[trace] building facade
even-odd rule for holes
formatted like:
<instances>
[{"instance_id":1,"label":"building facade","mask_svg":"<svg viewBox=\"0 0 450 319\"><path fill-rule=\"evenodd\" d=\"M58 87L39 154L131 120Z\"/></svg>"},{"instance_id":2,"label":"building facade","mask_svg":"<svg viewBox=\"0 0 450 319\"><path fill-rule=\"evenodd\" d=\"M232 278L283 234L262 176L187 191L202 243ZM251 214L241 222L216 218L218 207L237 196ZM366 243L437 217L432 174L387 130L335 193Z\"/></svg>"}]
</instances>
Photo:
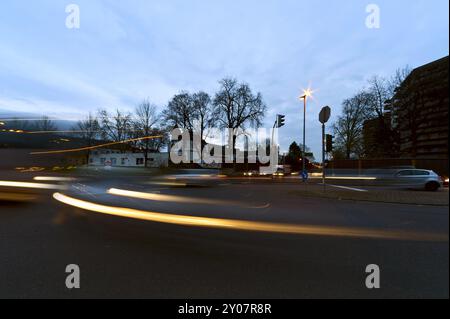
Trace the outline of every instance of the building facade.
<instances>
[{"instance_id":1,"label":"building facade","mask_svg":"<svg viewBox=\"0 0 450 319\"><path fill-rule=\"evenodd\" d=\"M122 152L118 150L106 149L92 151L89 155L89 166L99 166L122 167L145 167L145 157L143 153L127 152ZM153 168L159 168L168 166L169 157L169 153L148 153L148 167Z\"/></svg>"},{"instance_id":2,"label":"building facade","mask_svg":"<svg viewBox=\"0 0 450 319\"><path fill-rule=\"evenodd\" d=\"M448 159L448 140L449 82L449 56L415 69L406 79L398 89L392 103L392 107L393 125L399 134L399 147L400 157L409 158Z\"/></svg>"}]
</instances>

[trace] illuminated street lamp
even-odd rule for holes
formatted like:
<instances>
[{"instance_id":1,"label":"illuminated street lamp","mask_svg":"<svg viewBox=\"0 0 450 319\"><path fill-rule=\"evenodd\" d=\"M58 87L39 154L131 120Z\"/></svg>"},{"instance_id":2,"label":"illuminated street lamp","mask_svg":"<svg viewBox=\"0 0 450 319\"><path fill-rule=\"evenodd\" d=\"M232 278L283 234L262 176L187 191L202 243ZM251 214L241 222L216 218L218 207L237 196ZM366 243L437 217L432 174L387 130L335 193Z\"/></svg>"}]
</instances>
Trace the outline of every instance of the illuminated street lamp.
<instances>
[{"instance_id":1,"label":"illuminated street lamp","mask_svg":"<svg viewBox=\"0 0 450 319\"><path fill-rule=\"evenodd\" d=\"M303 95L299 99L303 99L304 103L303 122L303 142L302 163L302 171L303 181L307 182L306 181L306 167L305 163L306 143L306 108L307 98L312 97L312 93L313 93L311 89L306 89L308 90L304 90Z\"/></svg>"}]
</instances>

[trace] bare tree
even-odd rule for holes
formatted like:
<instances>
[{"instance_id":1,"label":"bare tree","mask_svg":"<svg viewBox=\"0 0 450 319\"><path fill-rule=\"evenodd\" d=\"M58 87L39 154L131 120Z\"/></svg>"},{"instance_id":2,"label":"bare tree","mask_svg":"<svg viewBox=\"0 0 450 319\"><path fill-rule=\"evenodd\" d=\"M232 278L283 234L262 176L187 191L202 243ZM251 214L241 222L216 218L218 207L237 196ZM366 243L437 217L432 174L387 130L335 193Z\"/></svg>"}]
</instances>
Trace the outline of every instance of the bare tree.
<instances>
[{"instance_id":1,"label":"bare tree","mask_svg":"<svg viewBox=\"0 0 450 319\"><path fill-rule=\"evenodd\" d=\"M167 124L173 128L178 128L185 129L191 132L194 130L194 125L196 118L196 113L192 102L192 97L187 91L183 91L172 98L169 102L167 107L163 113L163 117Z\"/></svg>"},{"instance_id":2,"label":"bare tree","mask_svg":"<svg viewBox=\"0 0 450 319\"><path fill-rule=\"evenodd\" d=\"M407 65L406 67L397 70L390 79L378 76L373 76L368 82L369 86L352 98L345 101L343 113L335 125L334 128L337 135L337 143L340 148L336 153L345 154L346 159L354 155L360 156L363 155L373 157L386 157L395 156L399 137L398 132L395 127L395 123L398 116L393 108L394 98L399 88L412 71ZM363 132L363 128L365 120L372 120L367 123L365 132Z\"/></svg>"},{"instance_id":3,"label":"bare tree","mask_svg":"<svg viewBox=\"0 0 450 319\"><path fill-rule=\"evenodd\" d=\"M240 128L244 129L248 123L252 127L257 127L261 125L267 108L263 101L261 93L253 94L248 84L243 83L239 84L236 79L226 78L219 82L221 86L220 90L216 95L214 101L215 110L218 117L218 121L221 123L221 127L231 128L235 129Z\"/></svg>"},{"instance_id":4,"label":"bare tree","mask_svg":"<svg viewBox=\"0 0 450 319\"><path fill-rule=\"evenodd\" d=\"M369 104L370 110L373 114L375 116L379 118L383 118L385 113L385 109L386 103L390 100L391 96L390 97L389 83L387 79L383 77L377 76L373 76L369 81L369 85L368 92L370 96Z\"/></svg>"},{"instance_id":5,"label":"bare tree","mask_svg":"<svg viewBox=\"0 0 450 319\"><path fill-rule=\"evenodd\" d=\"M98 120L95 116L90 113L89 113L87 117L84 119L79 121L74 129L75 130L77 131L77 135L84 140L87 144L87 146L92 146L94 142L98 137L100 132L100 126Z\"/></svg>"},{"instance_id":6,"label":"bare tree","mask_svg":"<svg viewBox=\"0 0 450 319\"><path fill-rule=\"evenodd\" d=\"M57 129L57 128L53 121L47 116L42 116L42 118L36 122L36 130L39 131L49 132L50 131L56 131Z\"/></svg>"},{"instance_id":7,"label":"bare tree","mask_svg":"<svg viewBox=\"0 0 450 319\"><path fill-rule=\"evenodd\" d=\"M157 107L153 104L151 104L148 100L144 100L141 104L136 107L135 114L135 118L133 122L134 133L134 137L140 138L141 137L148 137L153 135L158 132L156 126L159 121L160 117L157 113ZM155 144L153 140L146 139L137 142L137 145L143 149L145 163L145 167L148 167L148 156L151 150L155 150L154 148Z\"/></svg>"},{"instance_id":8,"label":"bare tree","mask_svg":"<svg viewBox=\"0 0 450 319\"><path fill-rule=\"evenodd\" d=\"M77 131L76 135L83 139L87 147L93 146L95 141L99 136L100 130L100 126L97 118L90 113L85 119L78 121L77 126L72 130ZM87 163L89 160L90 151L86 151Z\"/></svg>"},{"instance_id":9,"label":"bare tree","mask_svg":"<svg viewBox=\"0 0 450 319\"><path fill-rule=\"evenodd\" d=\"M337 147L341 149L345 154L347 159L349 159L353 156L363 156L363 127L365 120L367 120L370 113L369 105L371 97L367 92L361 92L353 97L344 101L342 114L334 125L334 130L336 137L336 141Z\"/></svg>"},{"instance_id":10,"label":"bare tree","mask_svg":"<svg viewBox=\"0 0 450 319\"><path fill-rule=\"evenodd\" d=\"M370 100L369 104L371 113L369 117L373 118L365 133L365 152L367 156L374 157L388 157L395 156L398 142L398 135L396 131L393 127L393 118L392 106L393 98L396 93L397 89L411 72L408 66L397 70L395 74L389 79L377 76L372 77L369 81L368 93L370 94Z\"/></svg>"},{"instance_id":11,"label":"bare tree","mask_svg":"<svg viewBox=\"0 0 450 319\"><path fill-rule=\"evenodd\" d=\"M192 96L193 109L194 109L196 121L198 122L198 127L200 132L200 136L202 143L206 138L206 131L213 126L214 118L211 97L206 93L201 91L196 93Z\"/></svg>"},{"instance_id":12,"label":"bare tree","mask_svg":"<svg viewBox=\"0 0 450 319\"><path fill-rule=\"evenodd\" d=\"M405 67L397 69L395 73L389 80L388 87L389 91L390 99L392 99L396 93L398 89L403 83L410 74L411 74L412 70L407 64Z\"/></svg>"},{"instance_id":13,"label":"bare tree","mask_svg":"<svg viewBox=\"0 0 450 319\"><path fill-rule=\"evenodd\" d=\"M216 94L213 102L214 108L214 115L222 128L227 128L232 129L235 131L239 129L245 130L246 126L258 127L261 125L266 112L267 107L264 102L261 93L253 94L248 84L242 83L238 83L236 79L230 78L225 78L219 82L220 84L220 89ZM233 150L234 150L236 143L236 136L231 137Z\"/></svg>"},{"instance_id":14,"label":"bare tree","mask_svg":"<svg viewBox=\"0 0 450 319\"><path fill-rule=\"evenodd\" d=\"M168 144L169 139L169 135L167 131L163 128L159 127L154 127L151 132L151 136L161 136L160 138L152 139L151 138L149 148L154 151L156 152L160 152L162 148Z\"/></svg>"},{"instance_id":15,"label":"bare tree","mask_svg":"<svg viewBox=\"0 0 450 319\"><path fill-rule=\"evenodd\" d=\"M110 115L107 110L100 110L98 114L101 134L102 138L115 142L121 142L125 140L130 137L130 133L132 125L132 119L130 114L119 110L115 111L114 115Z\"/></svg>"}]
</instances>

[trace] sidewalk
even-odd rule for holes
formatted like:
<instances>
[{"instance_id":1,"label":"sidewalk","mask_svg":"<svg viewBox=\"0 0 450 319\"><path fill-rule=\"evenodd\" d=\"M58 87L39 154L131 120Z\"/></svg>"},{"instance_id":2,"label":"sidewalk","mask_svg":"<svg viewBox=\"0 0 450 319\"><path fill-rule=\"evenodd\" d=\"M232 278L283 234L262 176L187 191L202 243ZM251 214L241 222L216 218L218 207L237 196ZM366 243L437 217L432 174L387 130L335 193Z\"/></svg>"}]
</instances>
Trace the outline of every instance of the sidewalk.
<instances>
[{"instance_id":1,"label":"sidewalk","mask_svg":"<svg viewBox=\"0 0 450 319\"><path fill-rule=\"evenodd\" d=\"M334 199L343 200L378 202L401 204L421 205L442 206L449 206L449 193L448 189L442 189L436 192L431 192L411 190L401 190L389 189L383 190L375 189L371 190L370 187L366 187L367 192L361 192L336 188L335 187L327 186L324 193L323 185L317 185L309 184L307 185L301 185L299 190L293 191L290 193L302 196L310 196Z\"/></svg>"}]
</instances>

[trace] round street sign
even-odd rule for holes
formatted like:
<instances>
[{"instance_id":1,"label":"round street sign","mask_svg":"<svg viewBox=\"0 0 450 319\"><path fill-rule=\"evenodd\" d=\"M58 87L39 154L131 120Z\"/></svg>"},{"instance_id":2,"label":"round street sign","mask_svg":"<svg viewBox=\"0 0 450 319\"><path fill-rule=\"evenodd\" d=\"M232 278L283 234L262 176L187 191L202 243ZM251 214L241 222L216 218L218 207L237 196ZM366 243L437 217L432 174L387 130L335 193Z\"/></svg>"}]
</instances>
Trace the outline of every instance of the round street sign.
<instances>
[{"instance_id":1,"label":"round street sign","mask_svg":"<svg viewBox=\"0 0 450 319\"><path fill-rule=\"evenodd\" d=\"M319 121L323 124L327 123L330 118L331 114L331 108L328 106L324 106L326 107L323 107L319 115Z\"/></svg>"}]
</instances>

